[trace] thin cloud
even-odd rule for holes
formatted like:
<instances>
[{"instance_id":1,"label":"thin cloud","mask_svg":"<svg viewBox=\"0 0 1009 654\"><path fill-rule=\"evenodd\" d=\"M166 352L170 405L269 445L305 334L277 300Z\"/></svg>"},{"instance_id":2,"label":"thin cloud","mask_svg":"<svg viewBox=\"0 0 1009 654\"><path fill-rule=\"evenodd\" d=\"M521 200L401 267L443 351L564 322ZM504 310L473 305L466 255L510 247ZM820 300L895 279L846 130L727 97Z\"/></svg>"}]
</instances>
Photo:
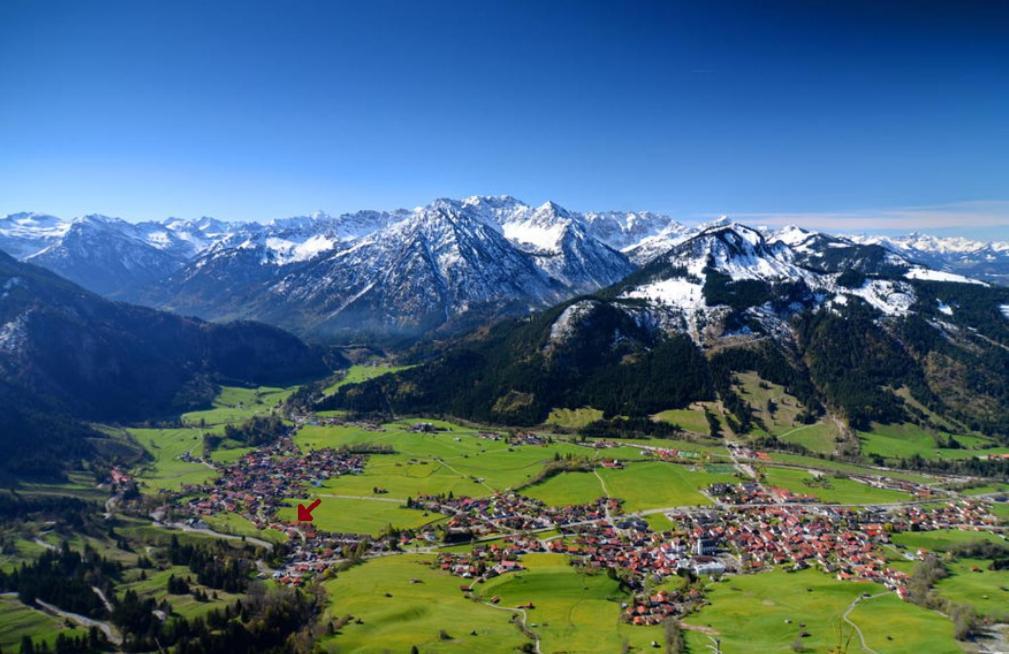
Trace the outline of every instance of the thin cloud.
<instances>
[{"instance_id":1,"label":"thin cloud","mask_svg":"<svg viewBox=\"0 0 1009 654\"><path fill-rule=\"evenodd\" d=\"M841 212L748 212L731 214L732 218L744 222L759 223L771 226L781 226L793 224L827 231L926 230L969 229L1005 227L1009 230L1009 201L973 201L938 205Z\"/></svg>"}]
</instances>

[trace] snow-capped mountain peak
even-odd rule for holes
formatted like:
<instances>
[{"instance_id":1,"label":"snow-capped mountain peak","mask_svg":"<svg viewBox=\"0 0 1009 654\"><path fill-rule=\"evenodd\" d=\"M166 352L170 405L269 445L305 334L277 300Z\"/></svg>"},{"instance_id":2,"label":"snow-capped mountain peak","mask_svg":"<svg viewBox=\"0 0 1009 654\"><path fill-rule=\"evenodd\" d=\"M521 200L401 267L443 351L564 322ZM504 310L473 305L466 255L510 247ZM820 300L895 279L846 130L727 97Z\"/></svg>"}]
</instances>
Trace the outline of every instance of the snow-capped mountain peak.
<instances>
[{"instance_id":1,"label":"snow-capped mountain peak","mask_svg":"<svg viewBox=\"0 0 1009 654\"><path fill-rule=\"evenodd\" d=\"M255 317L301 331L318 327L346 329L358 322L383 328L421 331L440 324L464 320L468 312L525 311L615 284L641 266L668 272L621 291L623 297L652 298L708 315L705 283L757 282L774 286L805 287L839 305L848 297L859 297L888 315L899 315L914 303L914 285L923 281L968 282L970 277L1009 280L1009 244L938 238L917 233L903 237L839 237L793 226L777 229L749 227L724 216L692 228L662 214L630 211L577 212L550 200L535 207L509 195L480 195L460 199L442 198L412 210L368 211L331 215L321 211L260 223L227 222L207 217L135 223L95 214L68 222L47 215L22 213L0 218L0 247L55 271L96 291L212 318ZM866 277L859 288L837 289L837 279L850 269Z\"/></svg>"},{"instance_id":2,"label":"snow-capped mountain peak","mask_svg":"<svg viewBox=\"0 0 1009 654\"><path fill-rule=\"evenodd\" d=\"M775 241L779 241L793 247L799 246L803 242L815 233L809 230L796 225L788 225L778 230L769 232L768 240Z\"/></svg>"}]
</instances>

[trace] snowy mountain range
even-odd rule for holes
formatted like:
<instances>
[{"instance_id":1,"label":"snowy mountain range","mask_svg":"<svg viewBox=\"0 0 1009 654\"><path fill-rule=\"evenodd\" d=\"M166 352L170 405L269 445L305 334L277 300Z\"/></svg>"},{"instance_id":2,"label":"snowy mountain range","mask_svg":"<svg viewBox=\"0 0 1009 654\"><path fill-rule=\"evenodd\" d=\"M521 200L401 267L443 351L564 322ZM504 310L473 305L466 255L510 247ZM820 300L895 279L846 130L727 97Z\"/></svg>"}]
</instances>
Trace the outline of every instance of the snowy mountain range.
<instances>
[{"instance_id":1,"label":"snowy mountain range","mask_svg":"<svg viewBox=\"0 0 1009 654\"><path fill-rule=\"evenodd\" d=\"M508 320L445 343L425 365L369 382L351 393L338 393L324 403L326 408L372 411L451 413L477 420L496 420L512 424L540 424L554 408L596 407L607 416L649 416L665 407L718 397L744 432L753 418L751 408L735 387L733 372L757 372L762 378L787 387L800 399L809 423L828 411L855 429L867 430L873 422L927 421L921 405L966 429L1002 434L1009 423L1009 288L930 268L884 246L792 228L770 232L725 220L703 226L617 283L588 295L577 296L523 319Z\"/></svg>"},{"instance_id":2,"label":"snowy mountain range","mask_svg":"<svg viewBox=\"0 0 1009 654\"><path fill-rule=\"evenodd\" d=\"M922 265L902 255L875 244L860 244L847 239L791 228L770 234L738 223L719 222L706 227L648 263L645 267L607 291L613 302L643 321L659 327L662 331L687 334L701 346L726 337L776 336L788 339L790 319L797 314L816 309L842 307L851 302L863 302L881 316L908 316L920 300L914 281L989 286L984 282ZM586 309L575 304L567 310L584 313Z\"/></svg>"},{"instance_id":3,"label":"snowy mountain range","mask_svg":"<svg viewBox=\"0 0 1009 654\"><path fill-rule=\"evenodd\" d=\"M210 319L256 318L305 334L326 337L364 332L411 335L465 327L495 315L523 313L610 286L661 259L699 279L695 254L704 251L714 257L713 271L735 262L725 273L733 279L774 278L813 281L810 275L841 272L852 267L869 274L948 275L953 281L965 275L999 283L1009 281L1009 243L989 243L915 235L899 238L831 236L794 227L775 230L737 226L724 219L701 226L686 226L665 215L646 212L572 212L552 202L533 207L509 196L474 196L460 200L442 199L414 210L368 211L332 216L320 212L262 223L229 223L209 218L133 223L102 216L87 216L68 222L52 216L24 213L0 217L0 248L22 260L44 266L98 293ZM656 298L668 292L696 303L696 283L665 280L665 286L635 291Z\"/></svg>"}]
</instances>

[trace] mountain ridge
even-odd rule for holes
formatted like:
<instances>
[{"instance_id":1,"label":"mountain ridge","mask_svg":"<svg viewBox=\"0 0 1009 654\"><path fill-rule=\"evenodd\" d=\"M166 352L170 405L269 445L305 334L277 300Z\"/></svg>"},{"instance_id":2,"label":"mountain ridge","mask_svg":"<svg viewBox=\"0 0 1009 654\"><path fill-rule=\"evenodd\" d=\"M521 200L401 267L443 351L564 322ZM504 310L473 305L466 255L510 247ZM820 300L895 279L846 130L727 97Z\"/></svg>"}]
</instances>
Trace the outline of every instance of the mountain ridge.
<instances>
[{"instance_id":1,"label":"mountain ridge","mask_svg":"<svg viewBox=\"0 0 1009 654\"><path fill-rule=\"evenodd\" d=\"M872 423L907 420L915 413L894 389L907 388L917 403L980 432L1009 437L1009 289L928 269L902 258L879 262L877 246L840 241L843 259L826 261L835 267L813 266L804 253L753 228L730 223L710 226L610 287L566 301L530 317L503 322L488 331L447 345L424 365L340 392L323 402L324 407L365 411L430 412L510 424L539 424L552 409L590 406L603 410L606 417L645 415L718 396L744 431L750 420L746 402L731 388L734 371L761 370L776 383L804 390L809 416L827 408L858 430ZM676 386L675 377L692 380L688 387Z\"/></svg>"},{"instance_id":2,"label":"mountain ridge","mask_svg":"<svg viewBox=\"0 0 1009 654\"><path fill-rule=\"evenodd\" d=\"M540 310L562 299L608 287L710 229L736 224L725 218L691 228L667 216L648 212L575 212L550 201L533 207L509 195L438 199L414 210L362 211L333 217L321 212L260 223L225 223L208 218L136 223L92 215L67 224L47 215L19 214L0 219L0 245L104 295L214 320L258 319L319 340L353 339L364 333L396 339L455 333L482 320ZM789 262L765 260L771 266L798 265L814 271L839 272L849 268L870 273L921 270L912 274L955 282L965 273L997 283L1009 280L1009 244L951 241L918 235L905 239L831 235L791 226L779 229L740 227L740 233L763 233L766 248L781 242L790 249ZM444 214L465 228L454 233L469 245L454 248L454 259L427 256L409 241L426 233L423 224L437 219ZM423 272L414 279L402 273L410 267Z\"/></svg>"}]
</instances>

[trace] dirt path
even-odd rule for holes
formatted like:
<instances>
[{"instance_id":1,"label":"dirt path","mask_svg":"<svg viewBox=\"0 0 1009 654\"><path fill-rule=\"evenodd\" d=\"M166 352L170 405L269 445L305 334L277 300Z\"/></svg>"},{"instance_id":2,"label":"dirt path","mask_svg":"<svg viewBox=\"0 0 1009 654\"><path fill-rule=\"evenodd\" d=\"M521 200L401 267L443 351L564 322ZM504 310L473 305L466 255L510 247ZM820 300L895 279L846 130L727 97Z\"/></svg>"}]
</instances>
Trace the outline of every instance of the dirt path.
<instances>
[{"instance_id":1,"label":"dirt path","mask_svg":"<svg viewBox=\"0 0 1009 654\"><path fill-rule=\"evenodd\" d=\"M853 611L862 601L866 601L889 594L885 592L867 597L859 596L854 599L843 614L842 619L854 629L859 639L862 650L868 654L879 654L875 650L869 647L866 643L863 633L858 625L850 619L850 615Z\"/></svg>"},{"instance_id":2,"label":"dirt path","mask_svg":"<svg viewBox=\"0 0 1009 654\"><path fill-rule=\"evenodd\" d=\"M471 476L462 473L444 460L444 459L438 456L435 460L448 469L463 479L470 479ZM485 481L482 480L476 483L478 483L488 490L493 494L497 493L497 490L488 485Z\"/></svg>"},{"instance_id":3,"label":"dirt path","mask_svg":"<svg viewBox=\"0 0 1009 654\"><path fill-rule=\"evenodd\" d=\"M389 503L405 506L405 501L393 498L389 498L369 496L363 496L319 493L321 494L316 494L316 497L340 499L356 500L373 501Z\"/></svg>"},{"instance_id":4,"label":"dirt path","mask_svg":"<svg viewBox=\"0 0 1009 654\"><path fill-rule=\"evenodd\" d=\"M593 473L598 480L601 486L601 488L606 498L611 498L611 496L607 486L604 480L597 470L593 468ZM613 518L611 514L608 502L604 507L605 520L612 526L616 528Z\"/></svg>"},{"instance_id":5,"label":"dirt path","mask_svg":"<svg viewBox=\"0 0 1009 654\"><path fill-rule=\"evenodd\" d=\"M776 437L780 440L785 437L798 432L815 426L818 426L822 423L812 423L814 424L804 425L792 429Z\"/></svg>"},{"instance_id":6,"label":"dirt path","mask_svg":"<svg viewBox=\"0 0 1009 654\"><path fill-rule=\"evenodd\" d=\"M601 475L599 475L598 471L594 469L593 473L599 481L605 497L610 498L611 495L605 482Z\"/></svg>"},{"instance_id":7,"label":"dirt path","mask_svg":"<svg viewBox=\"0 0 1009 654\"><path fill-rule=\"evenodd\" d=\"M527 636L532 635L534 642L534 652L537 654L542 654L540 638L538 634L530 629L528 625L528 617L526 611L523 609L504 607L498 606L490 602L483 602L483 604L491 608L516 614L521 617L521 631Z\"/></svg>"}]
</instances>

